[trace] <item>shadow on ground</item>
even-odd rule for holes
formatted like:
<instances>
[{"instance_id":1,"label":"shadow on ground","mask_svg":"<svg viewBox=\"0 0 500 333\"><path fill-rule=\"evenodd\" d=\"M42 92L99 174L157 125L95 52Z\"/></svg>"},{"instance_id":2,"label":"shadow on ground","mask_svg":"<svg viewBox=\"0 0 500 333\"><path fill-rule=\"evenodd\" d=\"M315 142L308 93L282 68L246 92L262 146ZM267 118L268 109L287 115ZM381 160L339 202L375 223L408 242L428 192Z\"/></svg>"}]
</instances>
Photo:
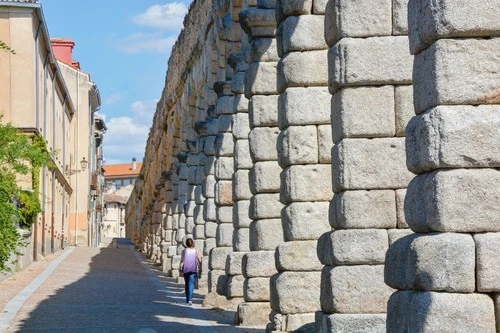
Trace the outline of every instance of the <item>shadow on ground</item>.
<instances>
[{"instance_id":1,"label":"shadow on ground","mask_svg":"<svg viewBox=\"0 0 500 333\"><path fill-rule=\"evenodd\" d=\"M196 293L193 307L185 305L184 286L167 277L156 267L149 262L144 255L135 250L128 239L115 239L108 246L96 249L76 248L34 294L19 313L23 319L12 326L7 332L62 332L81 333L138 332L142 333L179 332L227 333L231 332L250 333L262 332L264 330L234 326L234 313L216 309L202 308L203 296Z\"/></svg>"}]
</instances>

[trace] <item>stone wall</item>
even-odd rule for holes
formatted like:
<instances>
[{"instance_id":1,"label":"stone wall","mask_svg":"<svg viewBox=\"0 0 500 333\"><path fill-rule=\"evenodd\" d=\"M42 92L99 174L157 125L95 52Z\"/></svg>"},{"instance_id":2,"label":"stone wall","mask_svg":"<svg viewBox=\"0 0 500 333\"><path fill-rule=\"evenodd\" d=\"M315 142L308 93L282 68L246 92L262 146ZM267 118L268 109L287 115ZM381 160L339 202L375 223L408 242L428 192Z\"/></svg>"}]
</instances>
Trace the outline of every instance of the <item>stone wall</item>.
<instances>
[{"instance_id":1,"label":"stone wall","mask_svg":"<svg viewBox=\"0 0 500 333\"><path fill-rule=\"evenodd\" d=\"M194 0L171 56L164 89L148 140L142 174L128 205L127 224L141 231L140 247L172 277L178 277L179 258L186 238L191 236L204 256L200 290L206 294L205 304L236 310L238 324L266 328L268 332L473 332L499 332L499 213L498 155L500 148L498 97L499 48L496 41L498 4L461 0L457 3L404 0L349 1L341 0ZM473 8L479 20L467 21L464 8Z\"/></svg>"}]
</instances>

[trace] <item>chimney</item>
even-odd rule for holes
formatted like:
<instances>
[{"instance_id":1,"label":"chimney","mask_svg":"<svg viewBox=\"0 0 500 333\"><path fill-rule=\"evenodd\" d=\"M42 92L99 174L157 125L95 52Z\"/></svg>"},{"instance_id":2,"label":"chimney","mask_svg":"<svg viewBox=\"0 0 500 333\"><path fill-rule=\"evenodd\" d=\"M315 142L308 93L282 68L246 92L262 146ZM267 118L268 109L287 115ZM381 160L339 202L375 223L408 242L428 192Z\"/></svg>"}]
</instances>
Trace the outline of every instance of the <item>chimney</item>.
<instances>
[{"instance_id":1,"label":"chimney","mask_svg":"<svg viewBox=\"0 0 500 333\"><path fill-rule=\"evenodd\" d=\"M136 170L137 166L136 162L136 158L134 156L132 159L132 170Z\"/></svg>"},{"instance_id":2,"label":"chimney","mask_svg":"<svg viewBox=\"0 0 500 333\"><path fill-rule=\"evenodd\" d=\"M51 38L51 44L53 52L57 60L61 61L78 69L80 69L79 62L73 61L72 56L72 51L75 44L72 40L64 38Z\"/></svg>"}]
</instances>

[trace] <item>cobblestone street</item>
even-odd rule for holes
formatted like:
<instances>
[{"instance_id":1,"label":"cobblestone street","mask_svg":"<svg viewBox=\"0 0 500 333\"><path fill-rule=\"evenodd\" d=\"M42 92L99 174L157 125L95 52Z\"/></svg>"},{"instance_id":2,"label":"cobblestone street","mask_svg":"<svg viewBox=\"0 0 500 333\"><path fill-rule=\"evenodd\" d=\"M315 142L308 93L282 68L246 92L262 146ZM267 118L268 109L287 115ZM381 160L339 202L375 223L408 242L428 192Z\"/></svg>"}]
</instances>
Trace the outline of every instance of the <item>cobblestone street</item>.
<instances>
[{"instance_id":1,"label":"cobblestone street","mask_svg":"<svg viewBox=\"0 0 500 333\"><path fill-rule=\"evenodd\" d=\"M196 293L193 307L185 305L183 286L171 278L166 277L146 260L144 255L138 252L127 242L120 240L118 247L111 245L98 248L68 248L62 253L50 256L44 261L35 263L31 267L0 282L0 306L4 309L0 314L0 332L139 332L143 333L166 332L211 332L218 333L241 332L261 332L261 330L234 326L234 312L202 307L203 297Z\"/></svg>"}]
</instances>

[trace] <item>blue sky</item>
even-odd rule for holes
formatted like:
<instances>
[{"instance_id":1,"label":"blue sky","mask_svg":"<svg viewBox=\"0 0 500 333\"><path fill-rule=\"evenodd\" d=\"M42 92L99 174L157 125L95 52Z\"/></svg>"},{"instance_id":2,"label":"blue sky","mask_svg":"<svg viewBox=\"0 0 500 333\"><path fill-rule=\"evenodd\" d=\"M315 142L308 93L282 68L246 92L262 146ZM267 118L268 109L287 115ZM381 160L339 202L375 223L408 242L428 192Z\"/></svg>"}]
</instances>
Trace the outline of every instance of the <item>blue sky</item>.
<instances>
[{"instance_id":1,"label":"blue sky","mask_svg":"<svg viewBox=\"0 0 500 333\"><path fill-rule=\"evenodd\" d=\"M157 0L128 0L124 1L110 0L41 0L43 10L50 37L68 38L74 40L73 59L80 62L81 69L90 75L100 92L102 104L99 114L104 117L108 129L104 137L103 146L106 164L129 163L133 157L142 162L145 145L156 107L164 86L167 64L171 49L182 27L182 21L192 0L177 0L173 1Z\"/></svg>"}]
</instances>

